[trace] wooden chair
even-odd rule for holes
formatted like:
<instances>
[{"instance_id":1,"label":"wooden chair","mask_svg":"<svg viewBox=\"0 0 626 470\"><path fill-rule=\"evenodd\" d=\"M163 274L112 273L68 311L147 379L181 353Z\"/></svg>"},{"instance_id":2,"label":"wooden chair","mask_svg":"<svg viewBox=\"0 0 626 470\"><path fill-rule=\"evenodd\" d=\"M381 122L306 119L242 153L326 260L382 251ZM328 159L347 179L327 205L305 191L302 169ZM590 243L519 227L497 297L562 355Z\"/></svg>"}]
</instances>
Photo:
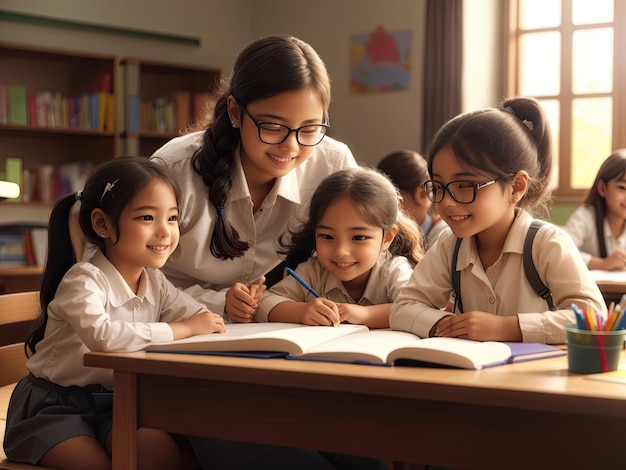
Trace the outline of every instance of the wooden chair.
<instances>
[{"instance_id":1,"label":"wooden chair","mask_svg":"<svg viewBox=\"0 0 626 470\"><path fill-rule=\"evenodd\" d=\"M0 444L3 439L6 422L8 403L13 389L18 381L28 373L25 366L26 358L24 351L24 342L29 330L39 313L39 293L35 291L24 292L0 295ZM49 467L43 467L12 463L6 460L4 451L0 448L0 469L11 470L43 469Z\"/></svg>"}]
</instances>

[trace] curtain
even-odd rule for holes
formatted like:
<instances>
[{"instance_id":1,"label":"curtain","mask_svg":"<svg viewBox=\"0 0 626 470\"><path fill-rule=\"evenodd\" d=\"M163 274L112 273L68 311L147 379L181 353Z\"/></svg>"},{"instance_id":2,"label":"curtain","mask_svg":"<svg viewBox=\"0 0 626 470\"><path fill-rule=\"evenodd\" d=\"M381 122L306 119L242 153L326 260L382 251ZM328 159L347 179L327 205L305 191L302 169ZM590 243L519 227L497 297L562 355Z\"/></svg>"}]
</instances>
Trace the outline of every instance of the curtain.
<instances>
[{"instance_id":1,"label":"curtain","mask_svg":"<svg viewBox=\"0 0 626 470\"><path fill-rule=\"evenodd\" d=\"M425 150L438 129L447 121L461 112L462 50L462 0L427 0L426 41L426 47L424 74L424 108L422 132L423 146Z\"/></svg>"}]
</instances>

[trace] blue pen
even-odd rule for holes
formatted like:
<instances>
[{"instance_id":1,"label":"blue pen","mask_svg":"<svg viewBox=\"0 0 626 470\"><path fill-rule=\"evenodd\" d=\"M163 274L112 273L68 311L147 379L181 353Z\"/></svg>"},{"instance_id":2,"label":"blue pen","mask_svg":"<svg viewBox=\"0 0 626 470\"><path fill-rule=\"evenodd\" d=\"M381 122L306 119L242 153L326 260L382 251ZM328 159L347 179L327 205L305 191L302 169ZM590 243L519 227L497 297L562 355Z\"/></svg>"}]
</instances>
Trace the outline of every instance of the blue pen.
<instances>
[{"instance_id":1,"label":"blue pen","mask_svg":"<svg viewBox=\"0 0 626 470\"><path fill-rule=\"evenodd\" d=\"M316 298L320 298L320 295L310 286L298 275L291 269L290 268L286 268L287 272L293 277L309 292Z\"/></svg>"}]
</instances>

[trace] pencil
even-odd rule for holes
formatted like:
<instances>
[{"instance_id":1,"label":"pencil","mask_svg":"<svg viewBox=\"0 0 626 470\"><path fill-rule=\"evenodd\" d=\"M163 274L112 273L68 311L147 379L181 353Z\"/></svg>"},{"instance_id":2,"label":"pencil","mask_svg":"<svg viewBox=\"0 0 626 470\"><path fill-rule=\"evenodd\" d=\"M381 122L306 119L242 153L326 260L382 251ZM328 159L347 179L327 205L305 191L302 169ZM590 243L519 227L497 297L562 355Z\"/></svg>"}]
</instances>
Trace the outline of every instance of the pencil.
<instances>
[{"instance_id":1,"label":"pencil","mask_svg":"<svg viewBox=\"0 0 626 470\"><path fill-rule=\"evenodd\" d=\"M288 274L295 278L298 283L299 283L309 292L316 298L320 298L320 295L298 275L291 269L290 268L286 268Z\"/></svg>"}]
</instances>

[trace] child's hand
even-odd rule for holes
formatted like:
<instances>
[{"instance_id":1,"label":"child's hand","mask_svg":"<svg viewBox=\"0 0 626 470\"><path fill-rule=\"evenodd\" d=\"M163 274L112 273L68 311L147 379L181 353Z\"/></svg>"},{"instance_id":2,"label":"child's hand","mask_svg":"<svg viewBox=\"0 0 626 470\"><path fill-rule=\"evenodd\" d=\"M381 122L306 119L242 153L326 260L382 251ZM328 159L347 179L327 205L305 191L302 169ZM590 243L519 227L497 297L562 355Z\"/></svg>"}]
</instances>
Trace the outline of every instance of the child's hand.
<instances>
[{"instance_id":1,"label":"child's hand","mask_svg":"<svg viewBox=\"0 0 626 470\"><path fill-rule=\"evenodd\" d=\"M327 299L321 298L315 298L307 303L302 314L302 318L301 323L308 325L316 326L320 325L325 326L339 325L340 321L340 316L337 304Z\"/></svg>"},{"instance_id":2,"label":"child's hand","mask_svg":"<svg viewBox=\"0 0 626 470\"><path fill-rule=\"evenodd\" d=\"M237 283L227 292L226 296L225 311L231 321L239 323L249 323L254 321L254 316L258 307L258 302L266 287L263 283L265 282L265 277L261 275L251 286L247 286L241 283Z\"/></svg>"},{"instance_id":3,"label":"child's hand","mask_svg":"<svg viewBox=\"0 0 626 470\"><path fill-rule=\"evenodd\" d=\"M462 314L445 316L435 326L434 336L447 337L452 337L482 341L521 341L522 337L517 316L502 316L480 311L473 311Z\"/></svg>"},{"instance_id":4,"label":"child's hand","mask_svg":"<svg viewBox=\"0 0 626 470\"><path fill-rule=\"evenodd\" d=\"M174 339L180 339L202 334L221 333L225 333L225 327L223 318L219 315L208 311L201 312L180 322L169 323L174 335Z\"/></svg>"},{"instance_id":5,"label":"child's hand","mask_svg":"<svg viewBox=\"0 0 626 470\"><path fill-rule=\"evenodd\" d=\"M603 260L601 261L599 269L610 270L619 270L621 271L626 270L626 250L618 250Z\"/></svg>"}]
</instances>

